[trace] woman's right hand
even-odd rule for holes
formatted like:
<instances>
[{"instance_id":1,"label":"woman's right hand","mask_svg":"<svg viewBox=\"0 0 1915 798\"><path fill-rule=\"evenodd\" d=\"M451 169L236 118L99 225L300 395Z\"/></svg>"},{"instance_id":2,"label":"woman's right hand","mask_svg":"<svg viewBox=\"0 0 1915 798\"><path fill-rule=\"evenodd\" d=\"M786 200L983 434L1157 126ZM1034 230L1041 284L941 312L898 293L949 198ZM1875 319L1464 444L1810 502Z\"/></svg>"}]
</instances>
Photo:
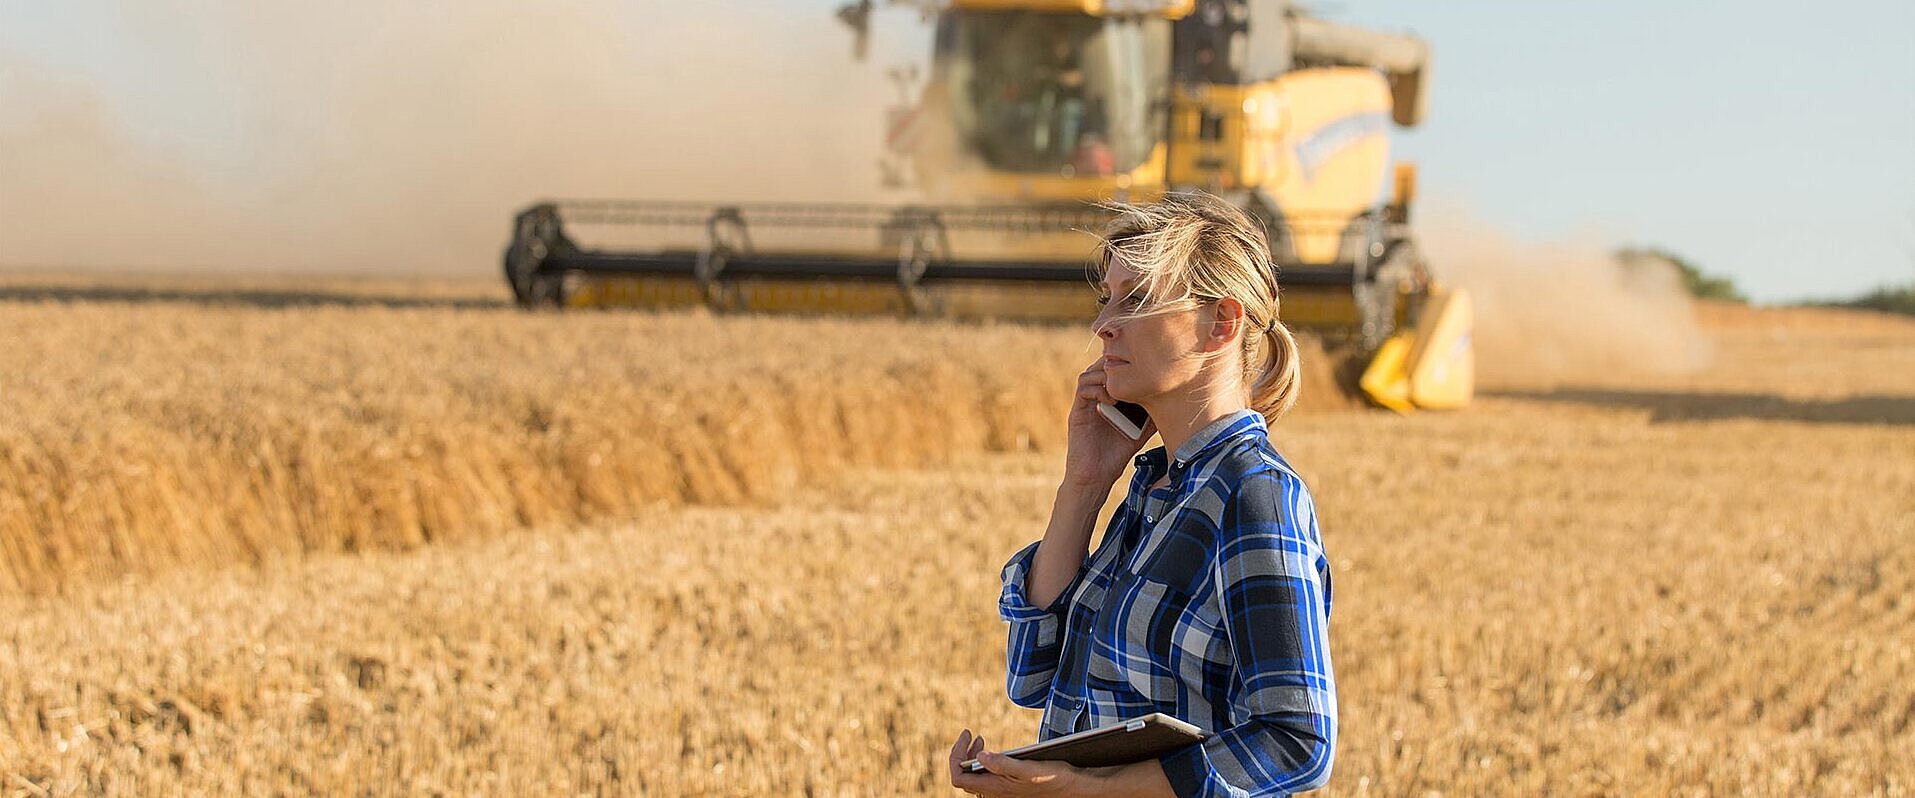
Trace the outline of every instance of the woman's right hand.
<instances>
[{"instance_id":1,"label":"woman's right hand","mask_svg":"<svg viewBox=\"0 0 1915 798\"><path fill-rule=\"evenodd\" d=\"M1107 392L1104 366L1101 359L1080 373L1068 424L1068 448L1065 467L1065 483L1091 490L1108 489L1122 473L1125 465L1144 445L1156 431L1154 421L1147 422L1141 439L1133 440L1118 429L1096 408L1099 403L1114 404L1117 400Z\"/></svg>"}]
</instances>

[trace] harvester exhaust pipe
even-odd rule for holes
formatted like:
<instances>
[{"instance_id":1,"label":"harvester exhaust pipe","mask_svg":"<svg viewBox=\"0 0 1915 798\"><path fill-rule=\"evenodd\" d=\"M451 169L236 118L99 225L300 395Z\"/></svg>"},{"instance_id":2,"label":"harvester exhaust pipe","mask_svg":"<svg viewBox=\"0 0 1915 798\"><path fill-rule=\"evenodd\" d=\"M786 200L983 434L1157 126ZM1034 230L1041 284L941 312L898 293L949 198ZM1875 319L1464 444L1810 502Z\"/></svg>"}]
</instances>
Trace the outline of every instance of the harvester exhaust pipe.
<instances>
[{"instance_id":1,"label":"harvester exhaust pipe","mask_svg":"<svg viewBox=\"0 0 1915 798\"><path fill-rule=\"evenodd\" d=\"M873 8L873 0L858 0L841 5L836 12L836 18L853 30L853 58L861 62L865 60L868 52L869 32L869 21Z\"/></svg>"}]
</instances>

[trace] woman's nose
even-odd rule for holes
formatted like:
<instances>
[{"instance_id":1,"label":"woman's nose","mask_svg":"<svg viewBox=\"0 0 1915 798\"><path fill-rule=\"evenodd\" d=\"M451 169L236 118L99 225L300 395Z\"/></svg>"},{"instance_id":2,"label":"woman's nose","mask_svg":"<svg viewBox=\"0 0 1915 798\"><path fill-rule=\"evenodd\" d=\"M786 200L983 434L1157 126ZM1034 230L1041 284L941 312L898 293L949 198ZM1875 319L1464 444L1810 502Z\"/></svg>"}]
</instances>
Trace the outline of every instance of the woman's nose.
<instances>
[{"instance_id":1,"label":"woman's nose","mask_svg":"<svg viewBox=\"0 0 1915 798\"><path fill-rule=\"evenodd\" d=\"M1100 306L1097 314L1091 324L1093 334L1100 338L1109 339L1115 337L1118 319L1114 318L1113 308L1114 302Z\"/></svg>"}]
</instances>

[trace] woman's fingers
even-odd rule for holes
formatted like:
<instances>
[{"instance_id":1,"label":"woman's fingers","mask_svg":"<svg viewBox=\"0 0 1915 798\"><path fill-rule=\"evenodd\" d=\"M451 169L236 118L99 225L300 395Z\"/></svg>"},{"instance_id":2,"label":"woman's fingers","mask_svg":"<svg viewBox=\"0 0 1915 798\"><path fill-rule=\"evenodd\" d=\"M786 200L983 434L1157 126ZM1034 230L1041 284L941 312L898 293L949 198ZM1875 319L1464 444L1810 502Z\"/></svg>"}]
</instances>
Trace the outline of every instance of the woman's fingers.
<instances>
[{"instance_id":1,"label":"woman's fingers","mask_svg":"<svg viewBox=\"0 0 1915 798\"><path fill-rule=\"evenodd\" d=\"M963 771L963 761L979 757L985 750L985 741L981 735L974 736L967 728L959 736L953 747L949 761L952 785L972 795L983 795L982 790L996 793L988 787L1000 781L998 777L988 772L970 773Z\"/></svg>"},{"instance_id":2,"label":"woman's fingers","mask_svg":"<svg viewBox=\"0 0 1915 798\"><path fill-rule=\"evenodd\" d=\"M1089 373L1080 376L1077 392L1079 397L1092 401L1111 402L1106 386L1106 380L1101 371L1094 375Z\"/></svg>"},{"instance_id":3,"label":"woman's fingers","mask_svg":"<svg viewBox=\"0 0 1915 798\"><path fill-rule=\"evenodd\" d=\"M1078 398L1083 399L1087 401L1114 404L1116 400L1110 396L1107 390L1100 386L1081 389L1078 393Z\"/></svg>"},{"instance_id":4,"label":"woman's fingers","mask_svg":"<svg viewBox=\"0 0 1915 798\"><path fill-rule=\"evenodd\" d=\"M954 782L963 775L962 762L975 756L972 752L975 741L972 737L970 730L964 729L961 733L954 744L950 754L949 765L952 778Z\"/></svg>"},{"instance_id":5,"label":"woman's fingers","mask_svg":"<svg viewBox=\"0 0 1915 798\"><path fill-rule=\"evenodd\" d=\"M1087 402L1113 404L1117 401L1110 395L1105 387L1107 383L1107 375L1101 360L1089 367L1080 374L1077 390L1077 398Z\"/></svg>"}]
</instances>

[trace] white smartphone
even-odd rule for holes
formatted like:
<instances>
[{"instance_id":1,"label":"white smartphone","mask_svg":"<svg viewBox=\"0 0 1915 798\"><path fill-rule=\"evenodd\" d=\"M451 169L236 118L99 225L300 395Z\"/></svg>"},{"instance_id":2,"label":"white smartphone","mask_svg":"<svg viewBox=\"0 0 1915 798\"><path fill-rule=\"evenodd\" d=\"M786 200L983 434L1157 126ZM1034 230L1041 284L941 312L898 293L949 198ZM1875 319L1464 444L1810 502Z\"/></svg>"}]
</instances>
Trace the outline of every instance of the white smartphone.
<instances>
[{"instance_id":1,"label":"white smartphone","mask_svg":"<svg viewBox=\"0 0 1915 798\"><path fill-rule=\"evenodd\" d=\"M1106 419L1133 440L1141 440L1144 435L1144 429L1149 420L1146 410L1141 406L1133 403L1120 401L1114 404L1098 403L1097 408Z\"/></svg>"}]
</instances>

